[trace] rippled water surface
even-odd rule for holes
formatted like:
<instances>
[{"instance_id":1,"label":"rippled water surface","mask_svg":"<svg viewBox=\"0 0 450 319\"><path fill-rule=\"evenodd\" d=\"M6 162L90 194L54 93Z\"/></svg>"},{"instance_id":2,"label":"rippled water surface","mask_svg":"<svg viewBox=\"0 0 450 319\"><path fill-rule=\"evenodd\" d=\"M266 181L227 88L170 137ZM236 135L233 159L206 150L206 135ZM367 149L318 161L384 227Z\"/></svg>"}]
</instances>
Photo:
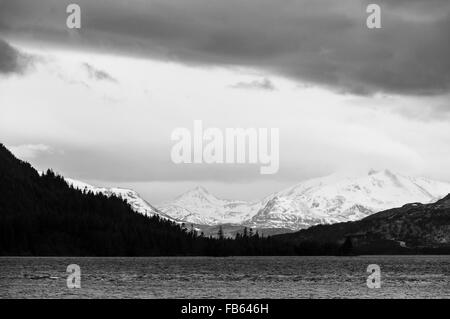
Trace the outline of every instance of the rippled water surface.
<instances>
[{"instance_id":1,"label":"rippled water surface","mask_svg":"<svg viewBox=\"0 0 450 319\"><path fill-rule=\"evenodd\" d=\"M63 258L10 257L0 258L0 298L450 298L450 256L362 256L360 257L240 257L218 258L195 257L155 258ZM81 268L81 289L68 289L66 282L67 277L66 268L70 264L78 264ZM381 289L369 289L366 284L368 273L366 272L368 264L378 264L381 268Z\"/></svg>"}]
</instances>

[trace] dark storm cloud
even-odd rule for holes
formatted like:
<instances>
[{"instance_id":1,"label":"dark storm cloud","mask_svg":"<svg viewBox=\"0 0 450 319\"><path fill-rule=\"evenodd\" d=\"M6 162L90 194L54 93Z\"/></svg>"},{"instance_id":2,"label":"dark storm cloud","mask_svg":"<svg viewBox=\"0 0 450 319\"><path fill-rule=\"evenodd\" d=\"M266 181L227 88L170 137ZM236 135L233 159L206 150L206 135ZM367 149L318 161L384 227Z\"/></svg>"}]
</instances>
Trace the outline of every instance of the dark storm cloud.
<instances>
[{"instance_id":1,"label":"dark storm cloud","mask_svg":"<svg viewBox=\"0 0 450 319\"><path fill-rule=\"evenodd\" d=\"M47 0L2 0L0 4L0 31L13 36L28 36L33 39L48 40L64 45L70 45L125 54L136 54L187 63L223 65L241 65L261 68L306 82L320 84L339 91L366 94L381 92L420 95L441 94L450 91L450 36L450 0L375 1L382 7L382 29L370 30L365 26L367 16L366 6L373 1L336 0L188 0L121 1L117 0L77 1L82 11L82 30L70 31L65 28L65 8L69 1Z\"/></svg>"},{"instance_id":2,"label":"dark storm cloud","mask_svg":"<svg viewBox=\"0 0 450 319\"><path fill-rule=\"evenodd\" d=\"M0 38L0 74L4 74L21 73L25 70L27 66L31 61L31 57L26 55L22 53Z\"/></svg>"}]
</instances>

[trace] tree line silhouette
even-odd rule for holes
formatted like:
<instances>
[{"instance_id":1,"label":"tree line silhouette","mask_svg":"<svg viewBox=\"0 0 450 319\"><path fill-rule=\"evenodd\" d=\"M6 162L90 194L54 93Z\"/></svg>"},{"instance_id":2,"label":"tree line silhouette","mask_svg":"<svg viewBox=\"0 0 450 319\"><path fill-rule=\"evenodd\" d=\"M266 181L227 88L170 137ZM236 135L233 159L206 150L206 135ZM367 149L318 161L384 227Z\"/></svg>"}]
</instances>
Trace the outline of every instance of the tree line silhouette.
<instances>
[{"instance_id":1,"label":"tree line silhouette","mask_svg":"<svg viewBox=\"0 0 450 319\"><path fill-rule=\"evenodd\" d=\"M183 225L177 224L157 216L149 217L134 212L124 199L75 189L67 184L64 178L49 170L41 175L27 163L17 159L0 143L0 255L19 256L216 256L243 255L277 255L332 254L337 251L338 246L322 245L305 242L296 245L270 237L263 237L246 229L234 238L225 238L221 227L217 238L207 237L197 232L192 225L190 230Z\"/></svg>"}]
</instances>

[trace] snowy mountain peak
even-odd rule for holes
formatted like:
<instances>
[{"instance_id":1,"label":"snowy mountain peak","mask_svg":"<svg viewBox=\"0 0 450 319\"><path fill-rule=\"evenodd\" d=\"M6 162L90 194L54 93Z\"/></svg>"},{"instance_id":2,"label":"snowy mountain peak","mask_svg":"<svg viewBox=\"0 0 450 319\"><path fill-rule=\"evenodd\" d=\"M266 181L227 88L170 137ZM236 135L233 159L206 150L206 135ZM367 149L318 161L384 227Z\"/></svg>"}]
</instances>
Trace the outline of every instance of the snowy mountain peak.
<instances>
[{"instance_id":1,"label":"snowy mountain peak","mask_svg":"<svg viewBox=\"0 0 450 319\"><path fill-rule=\"evenodd\" d=\"M210 193L206 190L207 189L201 186L197 186L192 190L194 191L203 193L208 194Z\"/></svg>"},{"instance_id":2,"label":"snowy mountain peak","mask_svg":"<svg viewBox=\"0 0 450 319\"><path fill-rule=\"evenodd\" d=\"M192 189L187 191L178 197L179 198L186 197L190 197L205 198L210 199L212 198L217 199L213 195L209 193L207 189L201 186L196 186L196 187Z\"/></svg>"},{"instance_id":3,"label":"snowy mountain peak","mask_svg":"<svg viewBox=\"0 0 450 319\"><path fill-rule=\"evenodd\" d=\"M271 195L256 203L249 203L241 201L231 201L219 199L200 187L187 192L177 198L158 207L162 211L168 215L189 222L211 225L231 223L252 227L301 229L317 224L332 223L357 220L382 210L402 206L407 203L417 202L428 203L435 201L450 193L450 184L417 177L411 177L400 174L387 169L377 170L371 169L360 174L336 173L323 177L306 180L294 186Z\"/></svg>"},{"instance_id":4,"label":"snowy mountain peak","mask_svg":"<svg viewBox=\"0 0 450 319\"><path fill-rule=\"evenodd\" d=\"M386 169L381 171L370 170L368 175L344 177L339 174L335 174L321 178L311 179L298 184L293 187L278 193L255 215L249 223L255 227L261 224L267 225L266 220L270 219L278 221L282 218L291 222L284 227L296 229L303 228L306 223L305 219L316 224L325 222L330 223L358 220L376 212L395 207L400 207L407 203L415 202L428 203L433 202L450 192L450 184L430 180L422 178L404 176Z\"/></svg>"},{"instance_id":5,"label":"snowy mountain peak","mask_svg":"<svg viewBox=\"0 0 450 319\"><path fill-rule=\"evenodd\" d=\"M204 187L200 186L196 186L196 187L185 192L178 196L173 202L177 203L184 208L188 208L190 203L195 203L196 205L210 208L212 204L212 206L220 205L224 202L207 191Z\"/></svg>"},{"instance_id":6,"label":"snowy mountain peak","mask_svg":"<svg viewBox=\"0 0 450 319\"><path fill-rule=\"evenodd\" d=\"M157 207L159 210L172 217L186 222L207 225L213 225L229 223L232 224L239 224L254 215L260 207L260 203L248 203L243 201L239 201L220 199L211 194L204 187L198 186L176 197L175 200L163 203Z\"/></svg>"},{"instance_id":7,"label":"snowy mountain peak","mask_svg":"<svg viewBox=\"0 0 450 319\"><path fill-rule=\"evenodd\" d=\"M74 187L83 190L106 194L108 196L115 195L126 200L136 212L151 216L156 215L180 222L208 225L230 224L258 228L285 228L296 230L309 227L318 224L326 224L358 220L377 212L388 209L402 206L409 203L428 203L436 201L450 193L450 183L439 182L424 178L407 176L385 169L365 171L358 175L340 172L323 177L310 179L266 197L260 201L254 202L221 199L208 192L204 187L198 186L178 196L175 200L164 203L155 208L144 200L133 190L117 188L104 188L96 187L75 180L67 179L68 183Z\"/></svg>"}]
</instances>

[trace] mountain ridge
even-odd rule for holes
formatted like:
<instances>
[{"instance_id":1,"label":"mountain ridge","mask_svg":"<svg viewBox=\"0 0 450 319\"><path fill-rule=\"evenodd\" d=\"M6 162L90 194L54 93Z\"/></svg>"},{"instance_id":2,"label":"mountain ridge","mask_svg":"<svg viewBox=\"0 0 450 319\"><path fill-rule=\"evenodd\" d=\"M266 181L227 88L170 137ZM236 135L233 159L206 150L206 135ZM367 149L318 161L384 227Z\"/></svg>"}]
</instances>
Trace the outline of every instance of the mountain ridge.
<instances>
[{"instance_id":1,"label":"mountain ridge","mask_svg":"<svg viewBox=\"0 0 450 319\"><path fill-rule=\"evenodd\" d=\"M282 228L294 230L307 228L317 224L329 224L341 222L358 220L377 212L411 202L429 203L437 200L450 192L450 183L435 181L426 178L405 176L388 170L376 171L371 169L367 174L350 176L337 173L322 177L306 180L288 188L272 194L259 201L250 202L219 199L202 187L197 187L178 196L172 201L168 201L156 207L164 213L183 221L209 225L230 224L256 228Z\"/></svg>"},{"instance_id":2,"label":"mountain ridge","mask_svg":"<svg viewBox=\"0 0 450 319\"><path fill-rule=\"evenodd\" d=\"M144 199L135 191L131 189L115 187L100 187L94 186L84 182L70 178L64 178L67 183L71 186L82 191L91 192L95 194L101 193L109 197L113 195L120 198L124 199L131 207L134 211L148 217L158 216L171 221L177 222L178 221L160 211L153 206Z\"/></svg>"},{"instance_id":3,"label":"mountain ridge","mask_svg":"<svg viewBox=\"0 0 450 319\"><path fill-rule=\"evenodd\" d=\"M0 143L0 255L5 256L174 256L193 255L197 256L302 255L381 254L450 254L450 193L431 204L412 203L373 214L358 221L316 226L290 234L261 237L254 231L237 234L235 239L220 237L216 239L197 234L194 228L190 231L156 215L150 217L135 212L126 200L113 194L105 194L85 189L81 190L69 185L65 179L49 170L41 175L31 165L16 158Z\"/></svg>"},{"instance_id":4,"label":"mountain ridge","mask_svg":"<svg viewBox=\"0 0 450 319\"><path fill-rule=\"evenodd\" d=\"M397 208L393 208L373 214L358 221L339 223L331 225L318 225L293 233L273 236L277 239L295 244L310 242L314 242L319 245L327 244L342 245L346 242L352 249L351 253L362 254L368 253L372 254L381 253L413 253L417 251L426 252L431 249L436 252L450 253L450 194L435 202L427 204L415 203L409 203Z\"/></svg>"}]
</instances>

